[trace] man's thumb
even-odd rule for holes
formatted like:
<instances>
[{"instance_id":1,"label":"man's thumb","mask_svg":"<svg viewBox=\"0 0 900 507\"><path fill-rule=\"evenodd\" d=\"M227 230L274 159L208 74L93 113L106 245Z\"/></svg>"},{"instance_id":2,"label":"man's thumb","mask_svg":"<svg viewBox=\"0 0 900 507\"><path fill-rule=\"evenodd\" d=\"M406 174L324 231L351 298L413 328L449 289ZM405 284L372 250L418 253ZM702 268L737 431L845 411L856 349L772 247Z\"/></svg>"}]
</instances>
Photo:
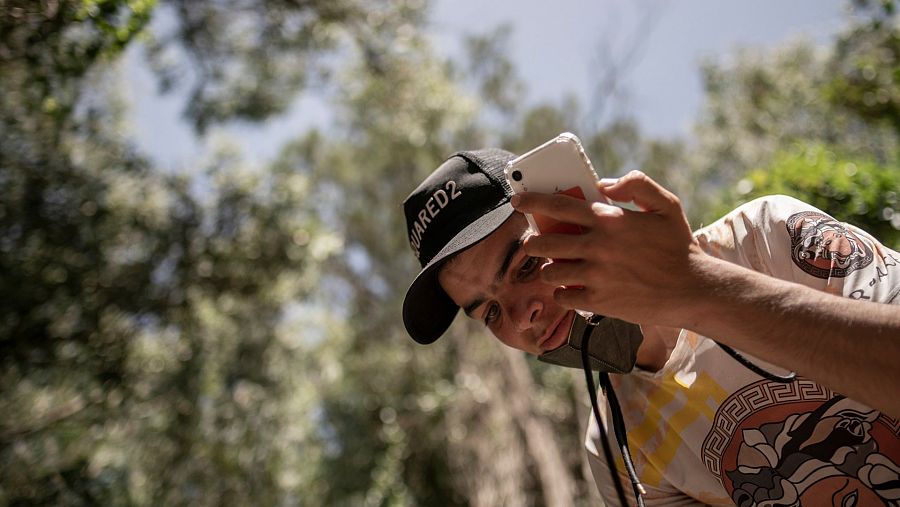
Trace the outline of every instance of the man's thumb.
<instances>
[{"instance_id":1,"label":"man's thumb","mask_svg":"<svg viewBox=\"0 0 900 507\"><path fill-rule=\"evenodd\" d=\"M680 202L676 196L661 186L641 171L632 171L612 183L606 180L598 184L599 191L613 201L624 202L634 202L641 210L653 212L669 212L680 208Z\"/></svg>"}]
</instances>

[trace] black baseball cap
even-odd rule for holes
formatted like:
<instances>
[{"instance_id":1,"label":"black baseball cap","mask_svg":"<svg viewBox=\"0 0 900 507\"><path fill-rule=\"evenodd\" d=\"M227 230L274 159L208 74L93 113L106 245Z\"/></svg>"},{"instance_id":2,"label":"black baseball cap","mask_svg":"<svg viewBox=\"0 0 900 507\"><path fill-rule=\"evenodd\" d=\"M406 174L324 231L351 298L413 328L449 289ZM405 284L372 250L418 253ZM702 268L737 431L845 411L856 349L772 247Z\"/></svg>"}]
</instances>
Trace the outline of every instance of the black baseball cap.
<instances>
[{"instance_id":1,"label":"black baseball cap","mask_svg":"<svg viewBox=\"0 0 900 507\"><path fill-rule=\"evenodd\" d=\"M504 176L504 170L515 155L499 148L457 152L446 160L408 196L404 203L409 243L423 268L408 289L403 305L403 321L410 336L419 343L426 344L433 343L448 329L459 309L438 283L438 273L441 265L454 255L483 239L505 222L515 212L510 203L512 192Z\"/></svg>"}]
</instances>

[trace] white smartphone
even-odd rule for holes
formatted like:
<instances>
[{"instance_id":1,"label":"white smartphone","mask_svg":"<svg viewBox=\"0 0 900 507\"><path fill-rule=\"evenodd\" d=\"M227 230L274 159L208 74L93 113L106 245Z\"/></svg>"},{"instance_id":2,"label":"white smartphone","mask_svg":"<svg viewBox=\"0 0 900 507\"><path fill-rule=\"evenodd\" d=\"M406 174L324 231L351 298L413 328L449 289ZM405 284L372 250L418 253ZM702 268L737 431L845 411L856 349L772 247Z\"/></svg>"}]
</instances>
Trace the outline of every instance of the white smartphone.
<instances>
[{"instance_id":1,"label":"white smartphone","mask_svg":"<svg viewBox=\"0 0 900 507\"><path fill-rule=\"evenodd\" d=\"M505 170L505 176L514 192L534 192L554 194L563 194L593 202L597 201L608 203L607 199L599 192L596 185L598 178L588 157L579 139L573 133L565 132L509 162ZM545 216L525 214L532 229L538 233L567 233L578 234L582 232L579 226L563 223Z\"/></svg>"}]
</instances>

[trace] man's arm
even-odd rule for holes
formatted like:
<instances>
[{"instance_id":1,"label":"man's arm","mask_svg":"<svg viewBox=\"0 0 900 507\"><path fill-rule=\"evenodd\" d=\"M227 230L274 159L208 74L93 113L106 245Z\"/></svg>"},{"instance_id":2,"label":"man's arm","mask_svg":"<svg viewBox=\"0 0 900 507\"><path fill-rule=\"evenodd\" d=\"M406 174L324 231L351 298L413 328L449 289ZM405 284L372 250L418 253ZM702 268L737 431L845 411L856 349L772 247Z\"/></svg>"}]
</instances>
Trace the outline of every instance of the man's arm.
<instances>
[{"instance_id":1,"label":"man's arm","mask_svg":"<svg viewBox=\"0 0 900 507\"><path fill-rule=\"evenodd\" d=\"M695 269L700 286L708 292L686 306L689 310L678 325L698 332L768 361L791 369L824 385L893 416L900 416L900 367L900 307L884 304L860 301L827 294L805 286L773 278L721 260L706 256Z\"/></svg>"},{"instance_id":2,"label":"man's arm","mask_svg":"<svg viewBox=\"0 0 900 507\"><path fill-rule=\"evenodd\" d=\"M545 264L541 274L548 283L561 286L556 292L557 301L568 307L582 309L638 323L687 328L813 379L841 393L894 416L900 416L900 399L897 395L900 376L900 308L883 304L850 300L762 274L706 255L693 237L678 198L641 173L634 172L612 183L606 182L600 190L611 199L622 202L634 201L643 211L631 211L599 203L588 203L563 196L523 194L514 198L513 203L519 211L542 214L582 226L586 232L580 236L546 235L530 237L524 244L528 255L575 260L571 262Z\"/></svg>"}]
</instances>

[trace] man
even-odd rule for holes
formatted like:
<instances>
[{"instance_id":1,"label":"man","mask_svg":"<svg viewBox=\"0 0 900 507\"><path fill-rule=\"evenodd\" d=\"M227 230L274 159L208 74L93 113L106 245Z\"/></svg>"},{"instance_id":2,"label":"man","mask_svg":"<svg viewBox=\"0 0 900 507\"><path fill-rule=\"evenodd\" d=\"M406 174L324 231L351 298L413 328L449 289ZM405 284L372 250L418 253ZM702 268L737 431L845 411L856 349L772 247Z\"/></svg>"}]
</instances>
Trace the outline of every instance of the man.
<instances>
[{"instance_id":1,"label":"man","mask_svg":"<svg viewBox=\"0 0 900 507\"><path fill-rule=\"evenodd\" d=\"M900 303L900 256L858 229L837 222L814 208L787 197L764 198L745 205L692 235L677 198L640 173L601 183L601 191L615 201L634 201L640 212L563 197L523 194L512 199L502 171L513 154L493 149L458 153L446 161L404 202L411 245L423 268L408 291L402 310L407 331L419 343L432 343L448 328L459 308L482 323L505 344L539 356L565 343L577 308L640 323L643 339L636 351L636 369L612 380L621 403L638 474L648 491L645 499L649 505L681 505L692 503L749 505L842 502L897 504L900 500L900 423L889 415L900 415L897 398L900 325L897 307L886 303ZM823 384L802 377L790 384L773 383L740 366L710 338L754 355L766 370L784 372L774 364L790 368ZM512 200L520 211L545 214L581 226L586 234L530 236L523 216L514 211ZM609 503L616 497L605 462L597 458L598 432L590 431L587 443L597 484Z\"/></svg>"}]
</instances>

